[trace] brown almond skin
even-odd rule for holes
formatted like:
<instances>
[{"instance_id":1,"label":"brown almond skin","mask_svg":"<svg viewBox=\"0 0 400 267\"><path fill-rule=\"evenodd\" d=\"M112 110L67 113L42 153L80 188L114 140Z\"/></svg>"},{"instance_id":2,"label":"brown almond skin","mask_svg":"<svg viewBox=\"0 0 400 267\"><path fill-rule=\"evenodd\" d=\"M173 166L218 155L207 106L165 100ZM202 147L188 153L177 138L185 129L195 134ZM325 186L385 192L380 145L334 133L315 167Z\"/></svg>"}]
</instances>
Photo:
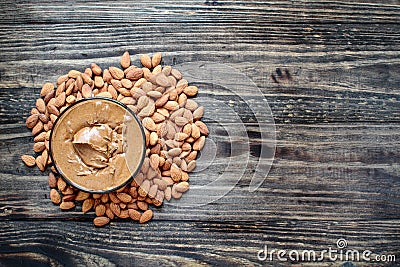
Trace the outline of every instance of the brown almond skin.
<instances>
[{"instance_id":1,"label":"brown almond skin","mask_svg":"<svg viewBox=\"0 0 400 267\"><path fill-rule=\"evenodd\" d=\"M53 203L57 205L61 203L61 197L57 190L53 189L51 189L50 192L50 198Z\"/></svg>"},{"instance_id":2,"label":"brown almond skin","mask_svg":"<svg viewBox=\"0 0 400 267\"><path fill-rule=\"evenodd\" d=\"M99 216L101 217L96 217L93 221L94 225L97 227L101 227L106 225L110 222L110 218L103 216Z\"/></svg>"},{"instance_id":3,"label":"brown almond skin","mask_svg":"<svg viewBox=\"0 0 400 267\"><path fill-rule=\"evenodd\" d=\"M43 142L38 142L34 144L33 148L34 152L38 153L43 151L45 148L45 143Z\"/></svg>"},{"instance_id":4,"label":"brown almond skin","mask_svg":"<svg viewBox=\"0 0 400 267\"><path fill-rule=\"evenodd\" d=\"M153 68L159 65L161 61L162 55L159 51L158 53L155 53L152 58L151 61L151 63Z\"/></svg>"},{"instance_id":5,"label":"brown almond skin","mask_svg":"<svg viewBox=\"0 0 400 267\"><path fill-rule=\"evenodd\" d=\"M76 194L75 200L80 201L82 201L88 199L90 197L90 193L89 193L82 191L78 191L77 196Z\"/></svg>"},{"instance_id":6,"label":"brown almond skin","mask_svg":"<svg viewBox=\"0 0 400 267\"><path fill-rule=\"evenodd\" d=\"M36 165L35 158L33 156L27 155L23 155L22 154L21 159L24 163L26 166L31 167L35 166Z\"/></svg>"},{"instance_id":7,"label":"brown almond skin","mask_svg":"<svg viewBox=\"0 0 400 267\"><path fill-rule=\"evenodd\" d=\"M82 212L85 213L89 212L93 207L94 205L94 199L90 198L86 199L85 199L82 205Z\"/></svg>"},{"instance_id":8,"label":"brown almond skin","mask_svg":"<svg viewBox=\"0 0 400 267\"><path fill-rule=\"evenodd\" d=\"M125 51L121 58L120 62L121 66L125 69L128 68L131 64L130 56L128 51Z\"/></svg>"},{"instance_id":9,"label":"brown almond skin","mask_svg":"<svg viewBox=\"0 0 400 267\"><path fill-rule=\"evenodd\" d=\"M128 203L132 200L132 198L129 194L125 193L117 193L117 197L123 202Z\"/></svg>"},{"instance_id":10,"label":"brown almond skin","mask_svg":"<svg viewBox=\"0 0 400 267\"><path fill-rule=\"evenodd\" d=\"M138 201L137 204L138 208L144 211L147 210L148 210L148 203L142 201Z\"/></svg>"},{"instance_id":11,"label":"brown almond skin","mask_svg":"<svg viewBox=\"0 0 400 267\"><path fill-rule=\"evenodd\" d=\"M116 67L111 66L110 68L109 66L109 71L111 75L114 79L120 80L124 78L124 72L120 69Z\"/></svg>"},{"instance_id":12,"label":"brown almond skin","mask_svg":"<svg viewBox=\"0 0 400 267\"><path fill-rule=\"evenodd\" d=\"M197 125L202 135L203 135L207 136L209 133L208 127L201 121L197 121L196 120L195 125Z\"/></svg>"},{"instance_id":13,"label":"brown almond skin","mask_svg":"<svg viewBox=\"0 0 400 267\"><path fill-rule=\"evenodd\" d=\"M144 212L141 216L139 222L141 223L145 223L152 219L153 215L153 214L152 210L148 210Z\"/></svg>"},{"instance_id":14,"label":"brown almond skin","mask_svg":"<svg viewBox=\"0 0 400 267\"><path fill-rule=\"evenodd\" d=\"M54 91L54 85L51 83L47 83L43 84L40 94L41 97L45 97L46 95L52 91Z\"/></svg>"},{"instance_id":15,"label":"brown almond skin","mask_svg":"<svg viewBox=\"0 0 400 267\"><path fill-rule=\"evenodd\" d=\"M68 202L62 202L60 205L60 209L63 210L69 210L74 208L75 206L74 202L66 201Z\"/></svg>"},{"instance_id":16,"label":"brown almond skin","mask_svg":"<svg viewBox=\"0 0 400 267\"><path fill-rule=\"evenodd\" d=\"M57 186L57 179L52 171L51 173L50 171L48 178L48 183L50 188L56 188Z\"/></svg>"},{"instance_id":17,"label":"brown almond skin","mask_svg":"<svg viewBox=\"0 0 400 267\"><path fill-rule=\"evenodd\" d=\"M149 69L152 68L152 62L150 57L148 56L150 55L145 54L140 56L140 60L143 66Z\"/></svg>"},{"instance_id":18,"label":"brown almond skin","mask_svg":"<svg viewBox=\"0 0 400 267\"><path fill-rule=\"evenodd\" d=\"M99 217L104 215L106 211L106 207L104 205L100 204L101 205L97 205L95 209L95 213L97 217L98 216Z\"/></svg>"},{"instance_id":19,"label":"brown almond skin","mask_svg":"<svg viewBox=\"0 0 400 267\"><path fill-rule=\"evenodd\" d=\"M139 221L142 214L138 211L134 209L128 209L129 216L132 220L137 221Z\"/></svg>"},{"instance_id":20,"label":"brown almond skin","mask_svg":"<svg viewBox=\"0 0 400 267\"><path fill-rule=\"evenodd\" d=\"M95 75L100 75L102 74L102 70L97 64L93 63L92 62L91 67L92 73Z\"/></svg>"},{"instance_id":21,"label":"brown almond skin","mask_svg":"<svg viewBox=\"0 0 400 267\"><path fill-rule=\"evenodd\" d=\"M26 120L26 126L30 129L34 128L36 125L39 119L39 114L33 114L29 116Z\"/></svg>"},{"instance_id":22,"label":"brown almond skin","mask_svg":"<svg viewBox=\"0 0 400 267\"><path fill-rule=\"evenodd\" d=\"M44 114L46 111L46 105L43 99L42 98L38 98L36 101L36 108L37 108L39 112Z\"/></svg>"}]
</instances>

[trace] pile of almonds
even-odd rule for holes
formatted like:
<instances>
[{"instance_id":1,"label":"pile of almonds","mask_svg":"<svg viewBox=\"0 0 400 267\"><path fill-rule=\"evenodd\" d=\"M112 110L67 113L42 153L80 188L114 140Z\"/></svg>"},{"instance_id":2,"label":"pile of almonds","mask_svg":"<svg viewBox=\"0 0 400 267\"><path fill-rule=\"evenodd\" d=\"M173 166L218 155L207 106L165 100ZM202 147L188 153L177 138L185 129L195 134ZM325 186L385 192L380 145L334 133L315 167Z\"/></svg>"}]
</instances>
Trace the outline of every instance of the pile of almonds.
<instances>
[{"instance_id":1,"label":"pile of almonds","mask_svg":"<svg viewBox=\"0 0 400 267\"><path fill-rule=\"evenodd\" d=\"M37 166L43 173L47 167L51 168L48 178L50 189L50 200L64 210L72 210L80 201L83 214L94 210L96 217L93 222L97 226L103 226L109 223L113 218L130 218L141 223L149 221L153 216L153 212L149 209L149 205L161 206L164 200L179 199L189 188L189 173L196 168L196 156L205 144L205 138L208 134L208 128L201 120L204 108L191 99L198 93L198 87L189 85L187 80L183 79L180 72L170 66L160 66L162 54L157 52L151 57L147 55L141 55L140 60L143 67L132 66L129 53L125 52L121 58L120 64L122 68L112 67L103 70L94 63L83 72L73 70L57 79L57 88L51 83L45 83L36 102L36 107L31 109L31 114L26 120L26 126L32 130L35 143L33 147L36 157L25 155L21 157L23 162L28 166ZM69 106L82 98L103 97L115 99L126 105L138 116L144 127L147 148L144 163L138 175L127 185L114 192L103 194L93 194L82 191L68 184L60 177L49 156L49 140L52 127L60 113Z\"/></svg>"}]
</instances>

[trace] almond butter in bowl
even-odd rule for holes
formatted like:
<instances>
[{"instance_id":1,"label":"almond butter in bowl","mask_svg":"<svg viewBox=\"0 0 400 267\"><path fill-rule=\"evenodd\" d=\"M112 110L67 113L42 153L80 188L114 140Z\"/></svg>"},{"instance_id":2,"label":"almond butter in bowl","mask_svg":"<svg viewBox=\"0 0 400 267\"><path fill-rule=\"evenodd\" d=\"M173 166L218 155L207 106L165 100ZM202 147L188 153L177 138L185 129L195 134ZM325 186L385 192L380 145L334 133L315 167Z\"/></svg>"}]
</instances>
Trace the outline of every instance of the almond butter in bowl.
<instances>
[{"instance_id":1,"label":"almond butter in bowl","mask_svg":"<svg viewBox=\"0 0 400 267\"><path fill-rule=\"evenodd\" d=\"M134 113L121 103L108 98L91 98L78 101L63 111L56 121L50 136L50 151L53 162L57 170L69 184L83 191L94 193L104 193L118 189L130 181L140 169L145 155L145 136L141 124Z\"/></svg>"},{"instance_id":2,"label":"almond butter in bowl","mask_svg":"<svg viewBox=\"0 0 400 267\"><path fill-rule=\"evenodd\" d=\"M113 66L103 69L93 62L85 71L72 70L58 78L55 85L48 83L44 83L39 97L26 120L26 126L31 130L34 137L34 156L24 154L21 158L25 165L31 167L36 166L43 172L50 168L48 179L50 204L58 205L64 213L79 208L85 214L94 214L93 224L98 227L103 227L115 219L130 219L139 223L145 223L157 216L150 208L161 207L164 201L181 198L184 193L189 190L189 173L196 169L198 152L202 150L209 132L207 126L201 120L205 110L192 99L198 94L198 88L187 81L178 70L170 66L161 66L162 58L161 53L140 56L141 67L133 65L129 53L125 51L120 61L121 68Z\"/></svg>"}]
</instances>

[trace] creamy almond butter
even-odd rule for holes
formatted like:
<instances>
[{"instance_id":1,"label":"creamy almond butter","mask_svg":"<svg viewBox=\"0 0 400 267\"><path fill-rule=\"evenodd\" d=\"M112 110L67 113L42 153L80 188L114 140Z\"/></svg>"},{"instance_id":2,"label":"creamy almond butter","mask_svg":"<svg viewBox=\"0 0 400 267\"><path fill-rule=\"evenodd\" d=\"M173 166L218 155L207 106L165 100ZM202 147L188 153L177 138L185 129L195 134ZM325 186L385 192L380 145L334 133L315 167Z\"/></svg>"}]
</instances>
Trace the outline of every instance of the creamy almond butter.
<instances>
[{"instance_id":1,"label":"creamy almond butter","mask_svg":"<svg viewBox=\"0 0 400 267\"><path fill-rule=\"evenodd\" d=\"M115 101L102 98L93 98L77 102L64 111L57 120L53 128L50 140L50 149L53 161L59 173L71 184L83 190L93 192L103 192L113 190L127 183L134 174L140 169L145 153L145 140L143 130L136 117L126 107Z\"/></svg>"}]
</instances>

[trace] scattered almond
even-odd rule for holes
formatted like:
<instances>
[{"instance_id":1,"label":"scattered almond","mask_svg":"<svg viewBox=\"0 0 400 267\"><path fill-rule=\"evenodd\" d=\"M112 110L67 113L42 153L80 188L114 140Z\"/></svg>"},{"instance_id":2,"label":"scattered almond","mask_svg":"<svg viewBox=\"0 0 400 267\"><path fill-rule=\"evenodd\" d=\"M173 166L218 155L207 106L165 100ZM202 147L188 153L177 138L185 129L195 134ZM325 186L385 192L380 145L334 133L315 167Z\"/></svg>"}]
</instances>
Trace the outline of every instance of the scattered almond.
<instances>
[{"instance_id":1,"label":"scattered almond","mask_svg":"<svg viewBox=\"0 0 400 267\"><path fill-rule=\"evenodd\" d=\"M94 225L98 227L101 227L106 225L110 222L110 218L103 216L99 217L96 217L93 221Z\"/></svg>"},{"instance_id":2,"label":"scattered almond","mask_svg":"<svg viewBox=\"0 0 400 267\"><path fill-rule=\"evenodd\" d=\"M21 158L25 165L31 167L35 166L36 165L35 158L32 156L26 155L22 155Z\"/></svg>"},{"instance_id":3,"label":"scattered almond","mask_svg":"<svg viewBox=\"0 0 400 267\"><path fill-rule=\"evenodd\" d=\"M148 222L148 221L152 219L153 215L153 214L152 210L146 210L141 216L139 222L142 223Z\"/></svg>"}]
</instances>

